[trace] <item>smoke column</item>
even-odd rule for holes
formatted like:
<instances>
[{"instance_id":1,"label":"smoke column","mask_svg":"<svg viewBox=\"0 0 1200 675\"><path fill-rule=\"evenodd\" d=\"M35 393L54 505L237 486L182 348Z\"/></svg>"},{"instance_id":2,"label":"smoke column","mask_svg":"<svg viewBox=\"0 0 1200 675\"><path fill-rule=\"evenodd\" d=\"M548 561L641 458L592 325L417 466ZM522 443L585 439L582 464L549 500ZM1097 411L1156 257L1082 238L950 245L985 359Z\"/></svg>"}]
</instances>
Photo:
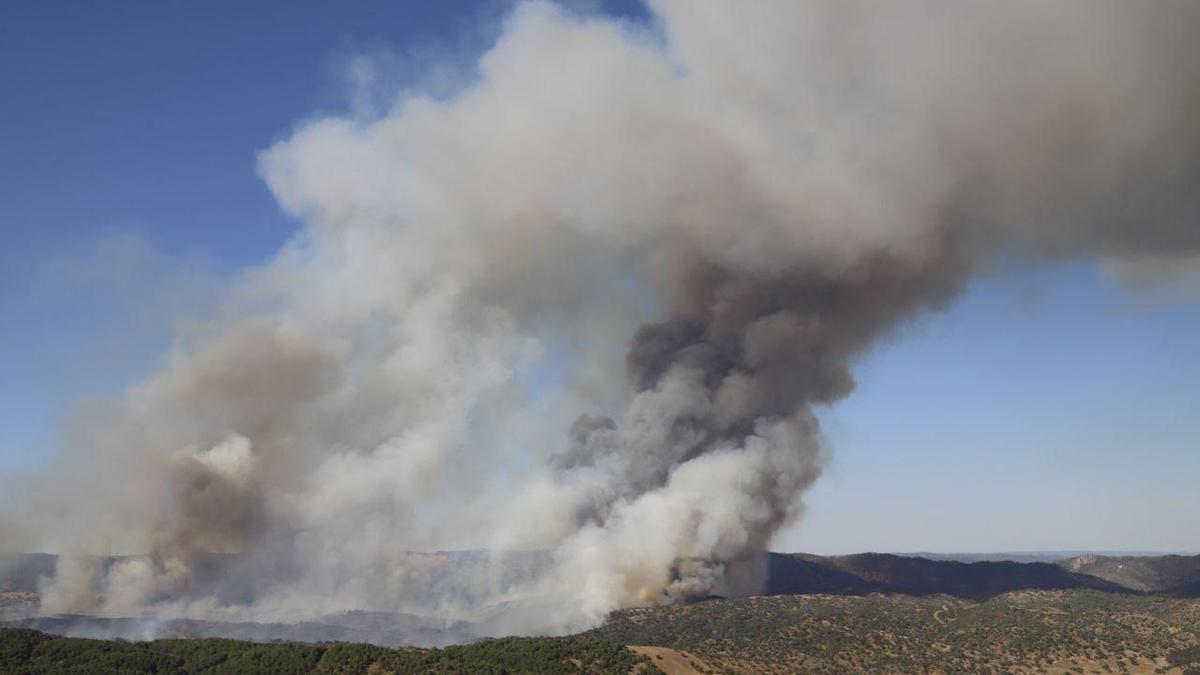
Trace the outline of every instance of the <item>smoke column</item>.
<instances>
[{"instance_id":1,"label":"smoke column","mask_svg":"<svg viewBox=\"0 0 1200 675\"><path fill-rule=\"evenodd\" d=\"M43 587L42 610L291 619L347 609L419 610L463 617L493 616L499 631L561 632L593 625L615 608L753 589L754 573L739 567L801 513L803 492L820 475L825 452L813 406L834 403L852 391L854 359L904 323L948 304L973 276L1015 256L1048 261L1097 256L1121 269L1170 270L1200 260L1200 8L1195 2L913 0L909 2L650 0L651 24L626 23L535 1L515 5L473 82L448 99L404 92L384 114L312 120L259 156L260 174L302 229L272 260L249 272L205 329L182 337L161 371L73 425L58 462L5 512L39 547L71 554ZM430 580L442 549L506 550L529 565L523 581L480 573L471 587L441 588ZM83 554L135 554L103 567Z\"/></svg>"}]
</instances>

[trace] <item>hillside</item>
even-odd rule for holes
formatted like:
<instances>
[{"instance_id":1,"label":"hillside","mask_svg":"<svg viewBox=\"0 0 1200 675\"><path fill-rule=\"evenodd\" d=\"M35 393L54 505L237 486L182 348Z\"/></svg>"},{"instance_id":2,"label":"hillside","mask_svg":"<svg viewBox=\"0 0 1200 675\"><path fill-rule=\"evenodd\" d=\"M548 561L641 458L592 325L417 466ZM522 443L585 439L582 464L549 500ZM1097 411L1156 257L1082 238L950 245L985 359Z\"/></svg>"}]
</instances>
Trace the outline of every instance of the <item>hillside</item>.
<instances>
[{"instance_id":1,"label":"hillside","mask_svg":"<svg viewBox=\"0 0 1200 675\"><path fill-rule=\"evenodd\" d=\"M755 597L623 611L613 615L606 625L587 634L621 643L660 646L695 655L718 673L986 673L1033 672L1056 673L1109 673L1200 672L1200 601L1074 590L1069 591L1023 591L1001 594L981 603L938 594L920 597L874 594L860 597L827 595Z\"/></svg>"},{"instance_id":2,"label":"hillside","mask_svg":"<svg viewBox=\"0 0 1200 675\"><path fill-rule=\"evenodd\" d=\"M620 611L601 628L568 638L507 638L442 649L392 649L360 644L253 643L219 639L167 639L148 642L106 641L57 637L26 629L0 629L0 673L178 672L183 673L556 673L692 675L696 673L1169 673L1200 674L1200 600L1071 590L1009 592L979 602L942 595L788 596L754 597Z\"/></svg>"},{"instance_id":3,"label":"hillside","mask_svg":"<svg viewBox=\"0 0 1200 675\"><path fill-rule=\"evenodd\" d=\"M360 644L260 644L217 639L191 640L168 639L149 642L106 641L57 637L31 630L0 628L0 673L177 673L293 675L325 673L400 673L427 674L440 673L519 674L586 673L590 675L650 675L661 672L645 657L609 641L591 638L507 638L442 649L390 649Z\"/></svg>"},{"instance_id":4,"label":"hillside","mask_svg":"<svg viewBox=\"0 0 1200 675\"><path fill-rule=\"evenodd\" d=\"M1117 583L1086 574L1080 574L1057 565L1043 562L1023 563L1007 561L983 561L967 563L950 560L932 560L914 557L869 553L836 557L826 557L803 554L772 554L768 557L768 579L763 595L785 595L818 593L860 595L873 592L901 593L912 595L947 594L962 598L983 599L1012 590L1090 589L1112 591L1130 590Z\"/></svg>"},{"instance_id":5,"label":"hillside","mask_svg":"<svg viewBox=\"0 0 1200 675\"><path fill-rule=\"evenodd\" d=\"M312 643L326 641L367 643L383 646L404 646L437 647L473 642L481 637L472 625L458 621L450 621L399 613L371 612L347 612L290 623L239 621L224 621L166 618L153 619L62 615L29 617L7 621L0 625L13 628L26 628L48 633L82 638L140 640L156 638L218 638L256 642L288 641Z\"/></svg>"},{"instance_id":6,"label":"hillside","mask_svg":"<svg viewBox=\"0 0 1200 675\"><path fill-rule=\"evenodd\" d=\"M31 554L15 553L0 553L0 592L37 592L39 577L53 575L57 562L57 556L52 554L36 553Z\"/></svg>"},{"instance_id":7,"label":"hillside","mask_svg":"<svg viewBox=\"0 0 1200 675\"><path fill-rule=\"evenodd\" d=\"M1153 551L1122 551L1074 550L1059 550L1057 551L1026 551L974 553L932 552L910 552L906 553L892 552L896 555L934 560L948 560L962 562L990 562L1005 561L1026 563L1031 562L1040 562L1055 563L1084 555L1142 557L1151 557L1167 555L1169 553Z\"/></svg>"},{"instance_id":8,"label":"hillside","mask_svg":"<svg viewBox=\"0 0 1200 675\"><path fill-rule=\"evenodd\" d=\"M1136 556L1115 556L1081 555L1058 563L1067 571L1093 576L1136 591L1194 596L1200 593L1200 555L1194 556L1169 555L1148 557Z\"/></svg>"}]
</instances>

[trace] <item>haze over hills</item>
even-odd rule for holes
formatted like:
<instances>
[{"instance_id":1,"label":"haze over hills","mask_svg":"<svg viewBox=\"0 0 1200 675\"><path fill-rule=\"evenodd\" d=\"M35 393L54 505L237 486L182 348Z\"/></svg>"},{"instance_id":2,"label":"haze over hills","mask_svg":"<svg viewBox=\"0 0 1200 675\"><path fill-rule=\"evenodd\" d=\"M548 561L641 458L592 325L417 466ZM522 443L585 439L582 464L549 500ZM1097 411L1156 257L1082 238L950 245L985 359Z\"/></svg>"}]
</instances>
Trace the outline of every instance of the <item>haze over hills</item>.
<instances>
[{"instance_id":1,"label":"haze over hills","mask_svg":"<svg viewBox=\"0 0 1200 675\"><path fill-rule=\"evenodd\" d=\"M1128 591L1173 592L1200 582L1200 556L1146 552L1119 552L1064 551L1056 552L987 553L865 553L831 556L802 553L765 553L765 581L762 594L903 592L912 593L942 592L970 597L988 593L987 584L996 583L1013 588L1058 587L1091 587L1108 590L1106 583ZM409 553L410 558L422 560L431 584L450 587L460 593L482 576L506 588L532 577L551 564L548 551L510 551L495 555L482 550ZM0 584L10 591L37 592L39 578L53 576L59 556L44 553L28 554L0 553ZM223 577L243 563L238 555L210 555L192 564L200 572L191 582L203 586L207 577ZM140 556L112 556L94 558L102 568Z\"/></svg>"},{"instance_id":2,"label":"haze over hills","mask_svg":"<svg viewBox=\"0 0 1200 675\"><path fill-rule=\"evenodd\" d=\"M1016 562L1008 560L958 561L873 553L842 556L766 553L755 563L765 575L760 586L744 594L767 596L812 595L859 596L882 594L910 596L944 596L979 602L1011 592L1036 590L1097 591L1120 594L1200 597L1200 556L1131 556L1109 557L1090 554L1048 562ZM0 556L0 615L7 619L7 625L33 628L50 633L92 638L219 637L263 642L279 640L309 642L333 640L388 645L442 646L505 633L509 629L494 622L511 607L503 606L483 607L473 613L438 614L434 607L412 612L364 611L331 613L288 621L213 620L182 616L121 616L45 615L38 606L38 580L55 569L57 557L49 554L17 555ZM455 595L466 598L481 579L499 580L509 589L518 589L549 563L544 552L507 553L496 557L482 551L419 553L426 558L426 581L438 596ZM214 556L203 563L214 575L229 578L222 565L237 566L238 556ZM106 558L97 564L111 565L123 558Z\"/></svg>"},{"instance_id":3,"label":"haze over hills","mask_svg":"<svg viewBox=\"0 0 1200 675\"><path fill-rule=\"evenodd\" d=\"M78 615L61 615L45 617L28 617L0 623L4 627L33 629L49 634L92 639L109 640L117 639L142 641L159 639L220 638L262 643L281 642L311 643L332 642L364 643L385 646L439 647L471 643L488 636L479 625L402 613L378 612L347 612L294 622L225 621L178 618L131 617L102 617Z\"/></svg>"},{"instance_id":4,"label":"haze over hills","mask_svg":"<svg viewBox=\"0 0 1200 675\"><path fill-rule=\"evenodd\" d=\"M620 610L602 626L581 635L553 638L508 638L437 650L331 643L317 645L182 639L180 635L151 642L103 641L56 637L26 629L0 627L0 672L65 672L299 674L489 673L494 674L651 675L843 673L1038 673L1065 675L1118 673L1192 675L1200 671L1200 600L1078 590L1008 592L979 603L941 594L920 597L874 594L863 596L812 595L717 599L687 604Z\"/></svg>"}]
</instances>

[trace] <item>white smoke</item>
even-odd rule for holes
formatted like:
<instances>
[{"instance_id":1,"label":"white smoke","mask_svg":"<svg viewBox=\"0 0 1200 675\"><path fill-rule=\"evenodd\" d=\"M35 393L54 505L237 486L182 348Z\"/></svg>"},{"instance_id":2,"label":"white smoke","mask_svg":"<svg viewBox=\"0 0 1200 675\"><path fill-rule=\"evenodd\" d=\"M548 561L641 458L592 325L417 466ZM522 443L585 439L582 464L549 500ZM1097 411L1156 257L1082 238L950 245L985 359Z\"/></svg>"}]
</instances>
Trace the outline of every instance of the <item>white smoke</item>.
<instances>
[{"instance_id":1,"label":"white smoke","mask_svg":"<svg viewBox=\"0 0 1200 675\"><path fill-rule=\"evenodd\" d=\"M43 594L46 611L159 612L201 616L298 617L348 609L433 610L457 616L500 615L498 630L553 632L590 626L614 609L747 588L732 570L800 513L802 492L820 475L824 451L811 405L836 401L853 389L852 360L899 324L951 300L973 273L1013 250L1039 256L1194 257L1200 249L1200 5L1188 2L913 0L907 3L653 0L648 27L565 10L547 2L520 3L479 65L479 80L447 99L408 95L379 117L319 118L260 155L260 171L283 207L306 225L273 260L248 274L210 330L181 342L165 368L79 428L52 471L11 512L47 548L81 554L144 553L110 567L67 557ZM438 560L415 552L473 548L551 551L522 581L482 575L473 589L440 590L430 579ZM211 553L236 559L214 579L204 576Z\"/></svg>"}]
</instances>

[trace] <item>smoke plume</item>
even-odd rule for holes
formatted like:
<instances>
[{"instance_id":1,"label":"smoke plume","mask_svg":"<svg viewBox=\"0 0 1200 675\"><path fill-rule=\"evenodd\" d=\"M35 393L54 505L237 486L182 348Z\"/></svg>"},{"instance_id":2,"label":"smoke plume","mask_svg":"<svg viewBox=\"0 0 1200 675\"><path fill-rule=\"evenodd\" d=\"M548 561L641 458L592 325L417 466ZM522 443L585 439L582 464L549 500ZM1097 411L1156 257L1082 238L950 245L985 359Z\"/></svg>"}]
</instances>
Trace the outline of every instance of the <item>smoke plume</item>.
<instances>
[{"instance_id":1,"label":"smoke plume","mask_svg":"<svg viewBox=\"0 0 1200 675\"><path fill-rule=\"evenodd\" d=\"M649 0L653 22L633 24L534 1L515 5L472 82L450 98L403 92L383 115L317 118L259 155L260 174L302 229L273 259L249 273L204 331L182 337L161 371L76 424L52 470L6 510L42 547L79 555L129 554L109 566L70 556L44 587L44 610L277 619L353 609L432 612L459 618L491 617L494 631L560 632L590 626L616 608L754 589L753 554L800 514L804 490L820 476L825 454L814 406L834 403L852 391L854 360L904 323L945 306L977 274L1015 256L1053 260L1089 257L1167 270L1200 259L1200 8L1196 2L912 0L908 2ZM439 585L436 570L451 549L487 549L523 573L472 566L471 582Z\"/></svg>"}]
</instances>

